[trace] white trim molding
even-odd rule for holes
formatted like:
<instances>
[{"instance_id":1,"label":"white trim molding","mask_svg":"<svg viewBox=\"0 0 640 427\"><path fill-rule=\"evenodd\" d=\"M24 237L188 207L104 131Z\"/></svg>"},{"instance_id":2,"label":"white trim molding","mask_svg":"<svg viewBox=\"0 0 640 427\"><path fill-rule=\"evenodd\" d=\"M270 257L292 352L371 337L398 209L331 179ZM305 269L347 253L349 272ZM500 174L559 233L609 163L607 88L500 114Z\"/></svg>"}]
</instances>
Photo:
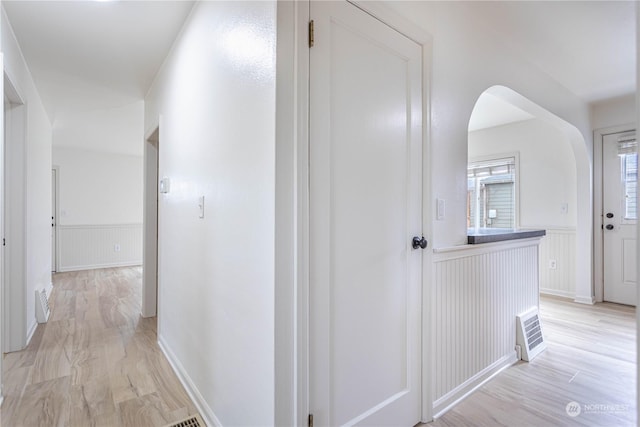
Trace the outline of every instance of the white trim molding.
<instances>
[{"instance_id":1,"label":"white trim molding","mask_svg":"<svg viewBox=\"0 0 640 427\"><path fill-rule=\"evenodd\" d=\"M158 345L169 363L172 369L187 392L192 401L195 405L207 426L222 426L222 424L199 391L183 366L165 341L162 336L158 335Z\"/></svg>"}]
</instances>

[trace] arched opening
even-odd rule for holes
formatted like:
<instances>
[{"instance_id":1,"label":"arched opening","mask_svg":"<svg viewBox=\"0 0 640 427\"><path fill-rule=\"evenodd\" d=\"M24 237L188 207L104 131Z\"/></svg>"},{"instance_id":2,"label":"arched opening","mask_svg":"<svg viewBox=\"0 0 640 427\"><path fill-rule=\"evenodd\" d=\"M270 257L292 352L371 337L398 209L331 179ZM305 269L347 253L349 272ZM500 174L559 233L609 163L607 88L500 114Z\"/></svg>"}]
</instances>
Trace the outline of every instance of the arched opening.
<instances>
[{"instance_id":1,"label":"arched opening","mask_svg":"<svg viewBox=\"0 0 640 427\"><path fill-rule=\"evenodd\" d=\"M470 118L468 145L469 175L467 216L469 227L536 228L548 231L540 246L540 292L571 298L578 302L593 303L591 266L592 262L592 247L591 170L587 148L583 137L576 127L507 87L494 85L480 95Z\"/></svg>"}]
</instances>

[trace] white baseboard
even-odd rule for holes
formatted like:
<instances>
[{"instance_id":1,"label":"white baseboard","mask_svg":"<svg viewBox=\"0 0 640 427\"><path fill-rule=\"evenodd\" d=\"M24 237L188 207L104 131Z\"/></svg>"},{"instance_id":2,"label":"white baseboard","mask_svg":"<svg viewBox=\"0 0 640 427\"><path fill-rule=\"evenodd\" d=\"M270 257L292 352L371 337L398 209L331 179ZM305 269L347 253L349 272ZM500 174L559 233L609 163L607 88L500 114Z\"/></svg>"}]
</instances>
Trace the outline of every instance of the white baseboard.
<instances>
[{"instance_id":1,"label":"white baseboard","mask_svg":"<svg viewBox=\"0 0 640 427\"><path fill-rule=\"evenodd\" d=\"M216 426L222 426L222 424L206 402L180 362L176 357L162 337L163 336L158 335L158 344L161 350L167 359L172 368L198 410L206 425L211 427Z\"/></svg>"},{"instance_id":2,"label":"white baseboard","mask_svg":"<svg viewBox=\"0 0 640 427\"><path fill-rule=\"evenodd\" d=\"M436 401L433 404L434 419L439 418L457 404L490 380L504 370L518 361L515 350L514 352L507 354L460 385Z\"/></svg>"},{"instance_id":3,"label":"white baseboard","mask_svg":"<svg viewBox=\"0 0 640 427\"><path fill-rule=\"evenodd\" d=\"M35 317L32 319L32 323L29 327L29 328L25 345L25 349L28 346L37 328L38 324L38 323Z\"/></svg>"},{"instance_id":4,"label":"white baseboard","mask_svg":"<svg viewBox=\"0 0 640 427\"><path fill-rule=\"evenodd\" d=\"M54 283L50 282L49 283L45 288L45 289L47 300L49 300L51 293L53 289L53 284Z\"/></svg>"},{"instance_id":5,"label":"white baseboard","mask_svg":"<svg viewBox=\"0 0 640 427\"><path fill-rule=\"evenodd\" d=\"M595 304L595 297L582 297L576 296L574 300L574 302L584 304L591 305Z\"/></svg>"},{"instance_id":6,"label":"white baseboard","mask_svg":"<svg viewBox=\"0 0 640 427\"><path fill-rule=\"evenodd\" d=\"M110 263L100 264L86 265L70 266L64 267L59 269L58 272L65 272L78 271L99 269L106 268L129 267L138 266L142 266L142 261L132 261L134 262L116 263Z\"/></svg>"},{"instance_id":7,"label":"white baseboard","mask_svg":"<svg viewBox=\"0 0 640 427\"><path fill-rule=\"evenodd\" d=\"M549 295L561 297L565 298L574 299L575 297L575 293L566 291L552 289L546 288L540 288L540 293L545 295Z\"/></svg>"}]
</instances>

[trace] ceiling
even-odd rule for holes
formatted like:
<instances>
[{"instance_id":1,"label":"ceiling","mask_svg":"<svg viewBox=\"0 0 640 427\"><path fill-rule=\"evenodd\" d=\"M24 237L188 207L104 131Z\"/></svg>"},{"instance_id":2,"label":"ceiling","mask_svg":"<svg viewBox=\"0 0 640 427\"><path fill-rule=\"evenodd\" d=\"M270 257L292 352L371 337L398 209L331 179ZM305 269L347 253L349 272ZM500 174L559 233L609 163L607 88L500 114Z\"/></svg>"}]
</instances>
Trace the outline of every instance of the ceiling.
<instances>
[{"instance_id":1,"label":"ceiling","mask_svg":"<svg viewBox=\"0 0 640 427\"><path fill-rule=\"evenodd\" d=\"M61 114L122 107L143 99L192 7L193 1L23 1L1 0L31 72L48 114L53 123Z\"/></svg>"},{"instance_id":2,"label":"ceiling","mask_svg":"<svg viewBox=\"0 0 640 427\"><path fill-rule=\"evenodd\" d=\"M536 117L529 113L502 99L490 93L484 92L478 99L475 105L469 121L468 130L470 132L487 128L523 121L534 119Z\"/></svg>"},{"instance_id":3,"label":"ceiling","mask_svg":"<svg viewBox=\"0 0 640 427\"><path fill-rule=\"evenodd\" d=\"M489 31L494 31L502 42L508 45L530 62L587 102L595 102L634 93L636 89L636 2L632 1L555 1L467 1L466 6Z\"/></svg>"},{"instance_id":4,"label":"ceiling","mask_svg":"<svg viewBox=\"0 0 640 427\"><path fill-rule=\"evenodd\" d=\"M56 118L78 112L122 107L143 99L155 75L192 7L194 1L31 1L1 0L5 9L50 117L55 124ZM635 3L631 1L472 1L465 3L465 7L504 42L530 62L587 102L595 102L635 92L636 41L635 36ZM487 119L471 124L476 129L523 120L523 113L494 97L480 102L474 111ZM493 118L489 118L489 111L494 111ZM496 117L495 111L503 114Z\"/></svg>"}]
</instances>

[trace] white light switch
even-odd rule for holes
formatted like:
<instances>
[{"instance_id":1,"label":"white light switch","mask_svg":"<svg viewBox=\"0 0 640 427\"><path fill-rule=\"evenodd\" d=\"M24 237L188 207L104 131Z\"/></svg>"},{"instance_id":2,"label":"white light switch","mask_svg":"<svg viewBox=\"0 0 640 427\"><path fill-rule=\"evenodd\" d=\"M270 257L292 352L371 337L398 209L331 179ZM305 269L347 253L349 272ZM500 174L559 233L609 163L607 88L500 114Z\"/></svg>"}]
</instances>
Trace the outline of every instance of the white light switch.
<instances>
[{"instance_id":1,"label":"white light switch","mask_svg":"<svg viewBox=\"0 0 640 427\"><path fill-rule=\"evenodd\" d=\"M443 220L445 217L446 206L445 201L444 199L439 199L438 197L437 202L437 206L436 219L439 220Z\"/></svg>"},{"instance_id":2,"label":"white light switch","mask_svg":"<svg viewBox=\"0 0 640 427\"><path fill-rule=\"evenodd\" d=\"M160 189L159 191L164 194L169 193L170 189L170 179L167 177L163 177L160 181L160 186L159 184Z\"/></svg>"},{"instance_id":3,"label":"white light switch","mask_svg":"<svg viewBox=\"0 0 640 427\"><path fill-rule=\"evenodd\" d=\"M204 218L204 196L200 196L198 199L199 214L199 218Z\"/></svg>"}]
</instances>

